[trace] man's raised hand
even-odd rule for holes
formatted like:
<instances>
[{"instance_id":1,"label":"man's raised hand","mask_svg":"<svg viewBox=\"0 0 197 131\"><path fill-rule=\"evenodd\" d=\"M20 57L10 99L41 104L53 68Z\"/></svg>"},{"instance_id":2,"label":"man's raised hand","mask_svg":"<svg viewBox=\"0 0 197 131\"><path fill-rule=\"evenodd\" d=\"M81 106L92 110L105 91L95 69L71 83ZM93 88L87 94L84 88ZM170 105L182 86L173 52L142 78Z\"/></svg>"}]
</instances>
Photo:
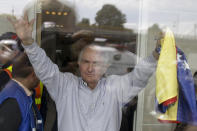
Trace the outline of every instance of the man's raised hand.
<instances>
[{"instance_id":1,"label":"man's raised hand","mask_svg":"<svg viewBox=\"0 0 197 131\"><path fill-rule=\"evenodd\" d=\"M27 12L25 12L23 17L19 19L14 18L16 19L14 19L10 17L8 17L9 22L10 21L14 28L16 32L16 33L18 36L22 41L24 45L31 45L33 42L34 41L32 37L32 33L33 29L34 19L32 19L29 23L28 18Z\"/></svg>"}]
</instances>

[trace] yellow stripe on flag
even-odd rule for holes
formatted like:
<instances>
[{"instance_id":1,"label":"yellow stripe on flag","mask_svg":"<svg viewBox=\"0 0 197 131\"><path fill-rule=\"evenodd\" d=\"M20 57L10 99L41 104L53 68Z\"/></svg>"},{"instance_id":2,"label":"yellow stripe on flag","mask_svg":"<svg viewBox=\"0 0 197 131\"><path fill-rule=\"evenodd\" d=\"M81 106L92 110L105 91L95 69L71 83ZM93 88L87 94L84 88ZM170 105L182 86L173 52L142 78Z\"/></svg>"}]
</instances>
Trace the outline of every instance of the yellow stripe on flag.
<instances>
[{"instance_id":1,"label":"yellow stripe on flag","mask_svg":"<svg viewBox=\"0 0 197 131\"><path fill-rule=\"evenodd\" d=\"M170 29L167 29L165 34L164 39L161 40L161 50L160 55L157 66L156 73L156 97L159 104L163 103L175 97L177 97L177 99L178 101L178 91L177 72L176 51L176 49L174 35ZM171 106L167 111L167 112L159 117L159 119L166 120L176 120L177 112L177 101L176 101L175 105Z\"/></svg>"}]
</instances>

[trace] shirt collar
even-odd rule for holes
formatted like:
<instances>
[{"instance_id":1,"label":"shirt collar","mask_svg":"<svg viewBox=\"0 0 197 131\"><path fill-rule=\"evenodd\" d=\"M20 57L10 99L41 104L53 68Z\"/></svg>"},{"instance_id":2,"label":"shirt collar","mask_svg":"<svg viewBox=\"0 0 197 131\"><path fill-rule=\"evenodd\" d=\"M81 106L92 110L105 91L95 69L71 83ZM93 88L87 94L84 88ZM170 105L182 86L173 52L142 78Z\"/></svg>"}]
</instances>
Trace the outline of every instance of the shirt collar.
<instances>
[{"instance_id":1,"label":"shirt collar","mask_svg":"<svg viewBox=\"0 0 197 131\"><path fill-rule=\"evenodd\" d=\"M82 88L88 88L89 90L89 88L86 82L80 77L80 80L81 86L78 87ZM101 84L104 79L105 78L101 78L98 82L96 87L95 88L95 89Z\"/></svg>"},{"instance_id":2,"label":"shirt collar","mask_svg":"<svg viewBox=\"0 0 197 131\"><path fill-rule=\"evenodd\" d=\"M87 87L88 86L86 82L81 78L81 82L83 86L83 87Z\"/></svg>"},{"instance_id":3,"label":"shirt collar","mask_svg":"<svg viewBox=\"0 0 197 131\"><path fill-rule=\"evenodd\" d=\"M24 90L27 95L28 96L30 96L34 93L31 91L27 88L20 82L14 79L11 79L20 85Z\"/></svg>"}]
</instances>

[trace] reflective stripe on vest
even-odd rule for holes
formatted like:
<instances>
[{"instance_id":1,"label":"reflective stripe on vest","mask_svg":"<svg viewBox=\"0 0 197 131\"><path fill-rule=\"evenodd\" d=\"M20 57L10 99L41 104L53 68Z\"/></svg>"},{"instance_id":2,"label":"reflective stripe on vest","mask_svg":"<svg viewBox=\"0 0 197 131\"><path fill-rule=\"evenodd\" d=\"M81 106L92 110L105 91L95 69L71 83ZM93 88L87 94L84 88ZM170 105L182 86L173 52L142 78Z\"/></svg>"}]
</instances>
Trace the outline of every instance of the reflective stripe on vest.
<instances>
[{"instance_id":1,"label":"reflective stripe on vest","mask_svg":"<svg viewBox=\"0 0 197 131\"><path fill-rule=\"evenodd\" d=\"M41 104L41 101L43 89L43 85L41 81L40 80L40 84L35 88L36 93L35 98L35 103L37 106L40 111Z\"/></svg>"},{"instance_id":2,"label":"reflective stripe on vest","mask_svg":"<svg viewBox=\"0 0 197 131\"><path fill-rule=\"evenodd\" d=\"M12 70L12 65L11 65L7 68L2 70L6 71L10 78L11 80L12 76L12 72L11 74Z\"/></svg>"}]
</instances>

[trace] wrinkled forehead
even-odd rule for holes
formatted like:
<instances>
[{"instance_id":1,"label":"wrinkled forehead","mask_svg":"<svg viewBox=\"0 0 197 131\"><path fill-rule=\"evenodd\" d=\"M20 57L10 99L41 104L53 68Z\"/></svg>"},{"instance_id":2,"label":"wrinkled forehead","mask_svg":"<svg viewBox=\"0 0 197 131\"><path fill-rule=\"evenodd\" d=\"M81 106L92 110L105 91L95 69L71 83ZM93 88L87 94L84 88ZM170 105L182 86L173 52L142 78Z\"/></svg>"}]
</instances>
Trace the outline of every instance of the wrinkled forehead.
<instances>
[{"instance_id":1,"label":"wrinkled forehead","mask_svg":"<svg viewBox=\"0 0 197 131\"><path fill-rule=\"evenodd\" d=\"M90 61L103 62L106 64L108 63L110 58L109 49L103 46L97 45L88 45L90 46L86 46L80 53L78 61L80 62L80 61L85 59L86 60Z\"/></svg>"},{"instance_id":2,"label":"wrinkled forehead","mask_svg":"<svg viewBox=\"0 0 197 131\"><path fill-rule=\"evenodd\" d=\"M95 46L92 46L88 47L84 50L82 55L82 59L86 60L97 61L103 61L102 50Z\"/></svg>"}]
</instances>

